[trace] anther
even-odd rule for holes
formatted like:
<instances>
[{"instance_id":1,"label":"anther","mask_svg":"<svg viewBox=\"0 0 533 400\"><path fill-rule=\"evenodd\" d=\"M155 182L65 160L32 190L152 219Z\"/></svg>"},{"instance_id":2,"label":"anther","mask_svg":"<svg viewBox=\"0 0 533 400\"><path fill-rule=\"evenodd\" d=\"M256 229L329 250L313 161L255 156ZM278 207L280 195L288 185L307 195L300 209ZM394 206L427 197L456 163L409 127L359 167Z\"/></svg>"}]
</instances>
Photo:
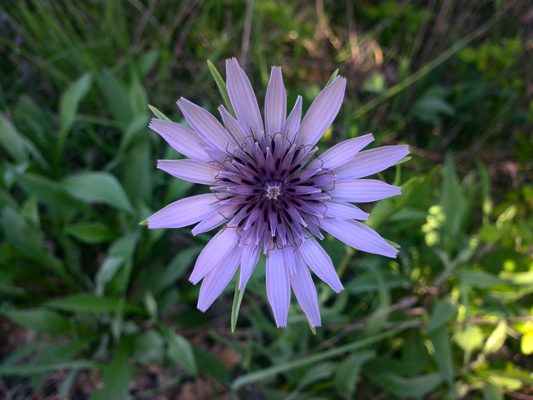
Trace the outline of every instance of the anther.
<instances>
[{"instance_id":1,"label":"anther","mask_svg":"<svg viewBox=\"0 0 533 400\"><path fill-rule=\"evenodd\" d=\"M301 168L301 164L298 164L292 168L289 172L289 174L291 174L295 172L300 168Z\"/></svg>"}]
</instances>

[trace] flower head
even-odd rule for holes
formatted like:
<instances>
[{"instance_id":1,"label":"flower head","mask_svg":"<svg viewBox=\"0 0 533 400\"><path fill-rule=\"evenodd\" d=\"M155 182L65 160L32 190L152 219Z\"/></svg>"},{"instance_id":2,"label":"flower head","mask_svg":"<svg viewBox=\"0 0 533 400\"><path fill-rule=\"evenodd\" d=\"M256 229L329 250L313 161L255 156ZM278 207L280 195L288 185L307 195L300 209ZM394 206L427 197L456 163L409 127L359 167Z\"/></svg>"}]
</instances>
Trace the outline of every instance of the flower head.
<instances>
[{"instance_id":1,"label":"flower head","mask_svg":"<svg viewBox=\"0 0 533 400\"><path fill-rule=\"evenodd\" d=\"M266 273L267 293L278 327L286 326L291 293L291 287L312 326L320 326L317 294L309 269L338 293L343 288L330 258L314 237L323 239L321 229L359 250L395 258L397 251L374 231L356 220L368 220L368 214L350 203L374 201L400 194L401 189L377 180L360 178L382 171L408 154L408 146L388 146L360 152L362 148L374 140L371 134L351 139L340 143L310 161L317 149L316 144L337 115L343 100L346 83L345 77L336 77L317 97L302 120L302 97L297 100L291 113L286 117L286 95L280 67L273 67L266 94L263 123L259 107L249 80L235 59L226 60L228 93L237 118L232 116L223 106L219 107L224 126L209 112L183 98L178 101L178 106L192 129L168 121L153 119L149 127L159 134L175 149L191 159L177 160L160 160L157 167L175 176L196 183L210 185L211 193L194 196L174 202L148 218L148 228L179 228L199 222L192 230L193 235L209 231L224 225L199 255L190 279L194 285L203 279L197 307L205 312L230 282L240 264L239 290L244 289L262 251L267 256Z\"/></svg>"}]
</instances>

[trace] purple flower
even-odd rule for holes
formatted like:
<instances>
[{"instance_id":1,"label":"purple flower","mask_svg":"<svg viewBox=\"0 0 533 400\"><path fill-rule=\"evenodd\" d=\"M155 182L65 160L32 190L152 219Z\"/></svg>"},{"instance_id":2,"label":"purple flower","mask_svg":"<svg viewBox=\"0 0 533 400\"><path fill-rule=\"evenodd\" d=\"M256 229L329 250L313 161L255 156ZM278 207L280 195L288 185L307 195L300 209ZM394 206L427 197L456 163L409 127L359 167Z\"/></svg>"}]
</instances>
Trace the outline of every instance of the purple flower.
<instances>
[{"instance_id":1,"label":"purple flower","mask_svg":"<svg viewBox=\"0 0 533 400\"><path fill-rule=\"evenodd\" d=\"M239 289L243 290L257 263L261 250L266 256L266 285L268 298L278 327L286 327L291 288L313 327L321 325L316 291L309 269L338 293L343 289L330 258L314 237L323 239L321 229L359 250L394 258L398 251L374 231L357 220L368 220L368 214L350 203L357 202L371 202L400 194L402 189L374 179L358 179L384 170L408 154L408 145L388 146L360 152L362 148L374 140L370 134L339 143L310 162L311 157L318 149L316 144L337 115L344 97L346 78L336 77L317 97L302 120L302 102L299 96L291 113L286 117L287 98L280 67L273 67L266 95L264 110L265 120L264 125L254 92L247 77L235 59L226 60L228 92L237 120L222 106L218 107L224 126L206 110L182 98L177 104L192 129L169 121L153 119L149 127L159 134L176 150L191 159L177 160L160 160L157 167L176 177L196 183L210 185L211 193L194 196L174 202L148 218L148 228L178 228L198 223L191 231L195 235L224 225L199 255L190 279L194 285L203 279L197 307L202 311L206 311L228 284L240 265Z\"/></svg>"}]
</instances>

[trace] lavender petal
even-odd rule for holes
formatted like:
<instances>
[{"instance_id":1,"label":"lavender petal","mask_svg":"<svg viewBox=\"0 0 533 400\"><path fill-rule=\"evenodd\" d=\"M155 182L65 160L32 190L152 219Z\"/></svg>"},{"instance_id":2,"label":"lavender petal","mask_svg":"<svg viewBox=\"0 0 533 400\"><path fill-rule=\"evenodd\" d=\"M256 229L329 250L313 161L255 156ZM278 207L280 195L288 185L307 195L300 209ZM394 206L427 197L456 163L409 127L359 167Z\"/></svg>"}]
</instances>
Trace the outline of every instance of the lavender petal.
<instances>
[{"instance_id":1,"label":"lavender petal","mask_svg":"<svg viewBox=\"0 0 533 400\"><path fill-rule=\"evenodd\" d=\"M396 258L398 250L386 242L380 235L370 228L362 223L351 220L345 220L326 219L321 222L321 228L350 246L356 249L367 252L381 255L392 258Z\"/></svg>"},{"instance_id":2,"label":"lavender petal","mask_svg":"<svg viewBox=\"0 0 533 400\"><path fill-rule=\"evenodd\" d=\"M358 179L360 180L346 181L336 181L334 189L328 192L334 198L332 199L352 202L369 202L376 201L401 194L401 187L393 186L378 180L368 179Z\"/></svg>"},{"instance_id":3,"label":"lavender petal","mask_svg":"<svg viewBox=\"0 0 533 400\"><path fill-rule=\"evenodd\" d=\"M296 270L294 274L290 275L290 281L292 288L299 303L305 314L306 314L311 326L317 327L321 325L321 319L318 304L317 294L315 286L308 267L300 258L296 264Z\"/></svg>"},{"instance_id":4,"label":"lavender petal","mask_svg":"<svg viewBox=\"0 0 533 400\"><path fill-rule=\"evenodd\" d=\"M214 148L225 152L228 150L233 151L237 144L230 134L227 132L217 119L206 110L191 102L183 98L181 98L177 103L185 118L189 124L200 137L208 144Z\"/></svg>"},{"instance_id":5,"label":"lavender petal","mask_svg":"<svg viewBox=\"0 0 533 400\"><path fill-rule=\"evenodd\" d=\"M196 284L219 264L221 260L225 258L234 248L236 246L239 239L234 229L225 228L218 232L202 251L199 256L189 280L194 284Z\"/></svg>"},{"instance_id":6,"label":"lavender petal","mask_svg":"<svg viewBox=\"0 0 533 400\"><path fill-rule=\"evenodd\" d=\"M266 279L267 295L275 317L277 327L285 327L287 323L287 319L290 300L290 287L288 270L285 265L281 250L274 248L268 252L266 267Z\"/></svg>"},{"instance_id":7,"label":"lavender petal","mask_svg":"<svg viewBox=\"0 0 533 400\"><path fill-rule=\"evenodd\" d=\"M360 150L374 140L373 135L369 134L359 137L346 140L332 147L319 156L307 167L311 169L314 168L334 169L344 164L353 159Z\"/></svg>"},{"instance_id":8,"label":"lavender petal","mask_svg":"<svg viewBox=\"0 0 533 400\"><path fill-rule=\"evenodd\" d=\"M338 75L332 83L320 92L310 107L301 124L297 142L298 144L309 145L313 145L317 142L334 120L341 106L344 96L346 84L346 79Z\"/></svg>"},{"instance_id":9,"label":"lavender petal","mask_svg":"<svg viewBox=\"0 0 533 400\"><path fill-rule=\"evenodd\" d=\"M248 78L240 66L235 58L226 60L227 80L227 87L229 96L239 122L248 130L250 130L259 137L263 135L264 130L261 116L255 94Z\"/></svg>"},{"instance_id":10,"label":"lavender petal","mask_svg":"<svg viewBox=\"0 0 533 400\"><path fill-rule=\"evenodd\" d=\"M174 176L184 180L196 183L209 185L214 183L216 177L220 172L220 170L207 163L193 160L158 160L157 168L162 170Z\"/></svg>"},{"instance_id":11,"label":"lavender petal","mask_svg":"<svg viewBox=\"0 0 533 400\"><path fill-rule=\"evenodd\" d=\"M241 264L241 268L239 282L239 290L244 290L249 279L258 261L261 252L260 247L253 244L243 245L242 251Z\"/></svg>"},{"instance_id":12,"label":"lavender petal","mask_svg":"<svg viewBox=\"0 0 533 400\"><path fill-rule=\"evenodd\" d=\"M196 223L204 218L219 208L220 206L216 204L217 200L213 194L209 193L190 197L172 203L160 210L148 218L148 228L152 229L161 228L179 228Z\"/></svg>"},{"instance_id":13,"label":"lavender petal","mask_svg":"<svg viewBox=\"0 0 533 400\"><path fill-rule=\"evenodd\" d=\"M333 265L331 258L329 256L313 237L304 241L298 249L303 259L311 269L318 277L332 288L337 293L343 290L343 287Z\"/></svg>"},{"instance_id":14,"label":"lavender petal","mask_svg":"<svg viewBox=\"0 0 533 400\"><path fill-rule=\"evenodd\" d=\"M197 306L200 311L205 312L222 292L231 280L235 273L240 262L242 250L237 245L219 264L219 265L205 276L201 286Z\"/></svg>"},{"instance_id":15,"label":"lavender petal","mask_svg":"<svg viewBox=\"0 0 533 400\"><path fill-rule=\"evenodd\" d=\"M194 131L182 125L172 122L153 118L150 123L149 127L157 133L178 152L194 160L206 162L211 161L211 158L206 153L205 148L207 145Z\"/></svg>"},{"instance_id":16,"label":"lavender petal","mask_svg":"<svg viewBox=\"0 0 533 400\"><path fill-rule=\"evenodd\" d=\"M398 145L394 146L386 146L361 152L355 156L352 160L336 169L333 172L342 180L350 180L368 176L382 171L391 166L404 157L409 153L409 147L406 145Z\"/></svg>"},{"instance_id":17,"label":"lavender petal","mask_svg":"<svg viewBox=\"0 0 533 400\"><path fill-rule=\"evenodd\" d=\"M324 217L346 220L351 219L364 220L368 220L369 214L363 211L357 207L351 204L345 202L332 200L325 203L325 207L327 207Z\"/></svg>"},{"instance_id":18,"label":"lavender petal","mask_svg":"<svg viewBox=\"0 0 533 400\"><path fill-rule=\"evenodd\" d=\"M272 67L269 84L266 91L265 108L265 130L267 135L273 136L282 131L286 116L286 93L282 77L281 67Z\"/></svg>"},{"instance_id":19,"label":"lavender petal","mask_svg":"<svg viewBox=\"0 0 533 400\"><path fill-rule=\"evenodd\" d=\"M288 141L292 143L294 142L297 135L300 129L301 118L302 112L302 97L298 96L293 109L287 119L284 125L283 131L286 135Z\"/></svg>"}]
</instances>

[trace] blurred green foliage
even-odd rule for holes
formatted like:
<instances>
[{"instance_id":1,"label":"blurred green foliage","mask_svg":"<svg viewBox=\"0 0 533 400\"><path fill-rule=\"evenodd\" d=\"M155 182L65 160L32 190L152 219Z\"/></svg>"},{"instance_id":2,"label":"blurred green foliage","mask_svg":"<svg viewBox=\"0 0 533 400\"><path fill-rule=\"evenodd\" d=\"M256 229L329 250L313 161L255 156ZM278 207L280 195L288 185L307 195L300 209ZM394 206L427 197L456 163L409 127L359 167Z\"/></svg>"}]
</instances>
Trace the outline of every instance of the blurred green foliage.
<instances>
[{"instance_id":1,"label":"blurred green foliage","mask_svg":"<svg viewBox=\"0 0 533 400\"><path fill-rule=\"evenodd\" d=\"M524 16L532 7L516 2L331 1L327 2L269 1L83 1L4 1L0 7L0 176L0 319L0 393L11 400L53 395L71 399L155 398L160 393L197 399L229 395L242 399L344 399L359 398L504 399L504 393L526 394L533 383L531 355L533 351L533 164L531 80L531 30ZM413 159L382 174L381 179L402 186L403 195L374 204L368 224L402 247L397 260L356 252L328 236L322 243L335 263L346 289L337 296L322 282L317 283L323 326L312 333L298 305L291 306L288 328L275 328L264 288L264 259L257 267L244 295L235 332L230 331L234 281L206 315L195 309L199 289L186 281L193 262L212 234L192 236L189 229L148 231L137 223L174 200L208 190L155 170L155 159L180 157L146 127L151 116L148 102L181 123L174 101L182 95L213 111L222 101L206 59L223 74L223 58L240 56L262 102L271 65L282 65L290 105L302 93L306 108L335 69L348 78L347 95L339 117L320 143L321 150L346 138L373 131L378 144L410 143ZM246 6L254 7L247 20Z\"/></svg>"}]
</instances>

